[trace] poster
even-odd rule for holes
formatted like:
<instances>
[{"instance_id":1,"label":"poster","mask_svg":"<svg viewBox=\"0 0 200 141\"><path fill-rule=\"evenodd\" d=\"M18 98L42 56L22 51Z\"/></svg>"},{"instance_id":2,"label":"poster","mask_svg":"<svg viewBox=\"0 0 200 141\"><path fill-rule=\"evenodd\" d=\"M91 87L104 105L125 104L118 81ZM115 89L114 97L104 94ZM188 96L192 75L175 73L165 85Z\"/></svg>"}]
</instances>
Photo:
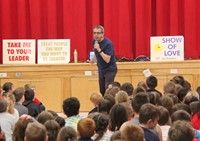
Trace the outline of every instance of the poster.
<instances>
[{"instance_id":1,"label":"poster","mask_svg":"<svg viewBox=\"0 0 200 141\"><path fill-rule=\"evenodd\" d=\"M35 46L35 40L29 39L31 40L27 40L21 39L23 40L18 39L14 40L13 39L11 40L3 40L3 64L35 64Z\"/></svg>"},{"instance_id":2,"label":"poster","mask_svg":"<svg viewBox=\"0 0 200 141\"><path fill-rule=\"evenodd\" d=\"M184 37L182 36L153 36L155 37L151 37L151 57L151 61L180 61L184 60Z\"/></svg>"},{"instance_id":3,"label":"poster","mask_svg":"<svg viewBox=\"0 0 200 141\"><path fill-rule=\"evenodd\" d=\"M70 62L70 39L50 39L46 40L38 40L38 64L65 64Z\"/></svg>"}]
</instances>

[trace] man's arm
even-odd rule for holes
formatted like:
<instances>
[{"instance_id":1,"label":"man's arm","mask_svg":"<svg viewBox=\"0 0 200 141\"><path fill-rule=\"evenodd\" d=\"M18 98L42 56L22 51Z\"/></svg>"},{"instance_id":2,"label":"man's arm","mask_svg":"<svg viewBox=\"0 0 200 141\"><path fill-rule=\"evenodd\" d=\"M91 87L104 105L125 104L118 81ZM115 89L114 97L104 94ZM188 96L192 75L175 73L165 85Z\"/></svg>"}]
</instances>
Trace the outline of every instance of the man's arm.
<instances>
[{"instance_id":1,"label":"man's arm","mask_svg":"<svg viewBox=\"0 0 200 141\"><path fill-rule=\"evenodd\" d=\"M102 51L100 51L100 54L103 59L106 63L109 63L110 61L111 56L106 54Z\"/></svg>"},{"instance_id":2,"label":"man's arm","mask_svg":"<svg viewBox=\"0 0 200 141\"><path fill-rule=\"evenodd\" d=\"M109 63L110 61L111 56L104 53L101 49L99 45L100 44L95 44L94 47L99 53L103 59L106 63Z\"/></svg>"}]
</instances>

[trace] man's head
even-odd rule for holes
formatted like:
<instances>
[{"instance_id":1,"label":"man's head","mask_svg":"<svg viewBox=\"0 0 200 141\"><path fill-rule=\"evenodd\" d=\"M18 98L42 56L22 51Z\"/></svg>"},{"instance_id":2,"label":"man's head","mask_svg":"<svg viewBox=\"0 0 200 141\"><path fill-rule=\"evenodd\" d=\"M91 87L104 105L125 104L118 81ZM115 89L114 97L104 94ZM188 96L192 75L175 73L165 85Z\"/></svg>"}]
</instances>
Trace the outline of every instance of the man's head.
<instances>
[{"instance_id":1,"label":"man's head","mask_svg":"<svg viewBox=\"0 0 200 141\"><path fill-rule=\"evenodd\" d=\"M104 38L104 27L100 25L98 25L94 27L93 30L93 34L94 40L99 41L97 42L101 42Z\"/></svg>"}]
</instances>

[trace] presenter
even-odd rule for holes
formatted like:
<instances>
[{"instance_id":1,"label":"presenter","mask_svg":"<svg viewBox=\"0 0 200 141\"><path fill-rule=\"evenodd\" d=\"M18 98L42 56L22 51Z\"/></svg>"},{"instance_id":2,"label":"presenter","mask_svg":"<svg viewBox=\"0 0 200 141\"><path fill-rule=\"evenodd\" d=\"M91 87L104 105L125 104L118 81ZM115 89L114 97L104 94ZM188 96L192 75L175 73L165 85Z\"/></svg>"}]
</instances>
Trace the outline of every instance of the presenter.
<instances>
[{"instance_id":1,"label":"presenter","mask_svg":"<svg viewBox=\"0 0 200 141\"><path fill-rule=\"evenodd\" d=\"M104 37L104 27L100 25L98 25L93 28L93 35L94 39L93 39L92 43L94 50L95 54L92 60L91 59L91 63L93 63L97 62L98 71L99 77L99 85L101 94L104 96L104 94L110 83L115 81L114 80L117 72L116 58L115 57L114 48L112 42L108 38Z\"/></svg>"}]
</instances>

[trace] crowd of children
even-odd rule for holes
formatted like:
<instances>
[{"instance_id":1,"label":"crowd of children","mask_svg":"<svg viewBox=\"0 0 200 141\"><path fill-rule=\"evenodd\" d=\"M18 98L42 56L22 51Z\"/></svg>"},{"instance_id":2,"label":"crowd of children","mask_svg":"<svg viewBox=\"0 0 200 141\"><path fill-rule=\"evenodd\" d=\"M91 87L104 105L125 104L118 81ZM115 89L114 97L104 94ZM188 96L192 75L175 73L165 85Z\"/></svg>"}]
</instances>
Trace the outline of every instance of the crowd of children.
<instances>
[{"instance_id":1,"label":"crowd of children","mask_svg":"<svg viewBox=\"0 0 200 141\"><path fill-rule=\"evenodd\" d=\"M192 90L190 83L181 76L175 76L163 86L163 91L158 91L156 88L159 82L155 76L152 75L147 78L145 82L140 81L134 86L130 83L126 83L114 82L110 84L104 95L97 92L92 93L89 99L95 107L89 111L87 116L82 116L79 112L80 106L80 101L75 97L70 97L64 100L61 105L66 118L62 117L50 109L46 110L44 105L35 97L35 89L32 85L28 84L23 87L14 88L14 86L11 82L7 82L2 85L0 95L0 141L146 141L196 141L200 140L200 86Z\"/></svg>"}]
</instances>

